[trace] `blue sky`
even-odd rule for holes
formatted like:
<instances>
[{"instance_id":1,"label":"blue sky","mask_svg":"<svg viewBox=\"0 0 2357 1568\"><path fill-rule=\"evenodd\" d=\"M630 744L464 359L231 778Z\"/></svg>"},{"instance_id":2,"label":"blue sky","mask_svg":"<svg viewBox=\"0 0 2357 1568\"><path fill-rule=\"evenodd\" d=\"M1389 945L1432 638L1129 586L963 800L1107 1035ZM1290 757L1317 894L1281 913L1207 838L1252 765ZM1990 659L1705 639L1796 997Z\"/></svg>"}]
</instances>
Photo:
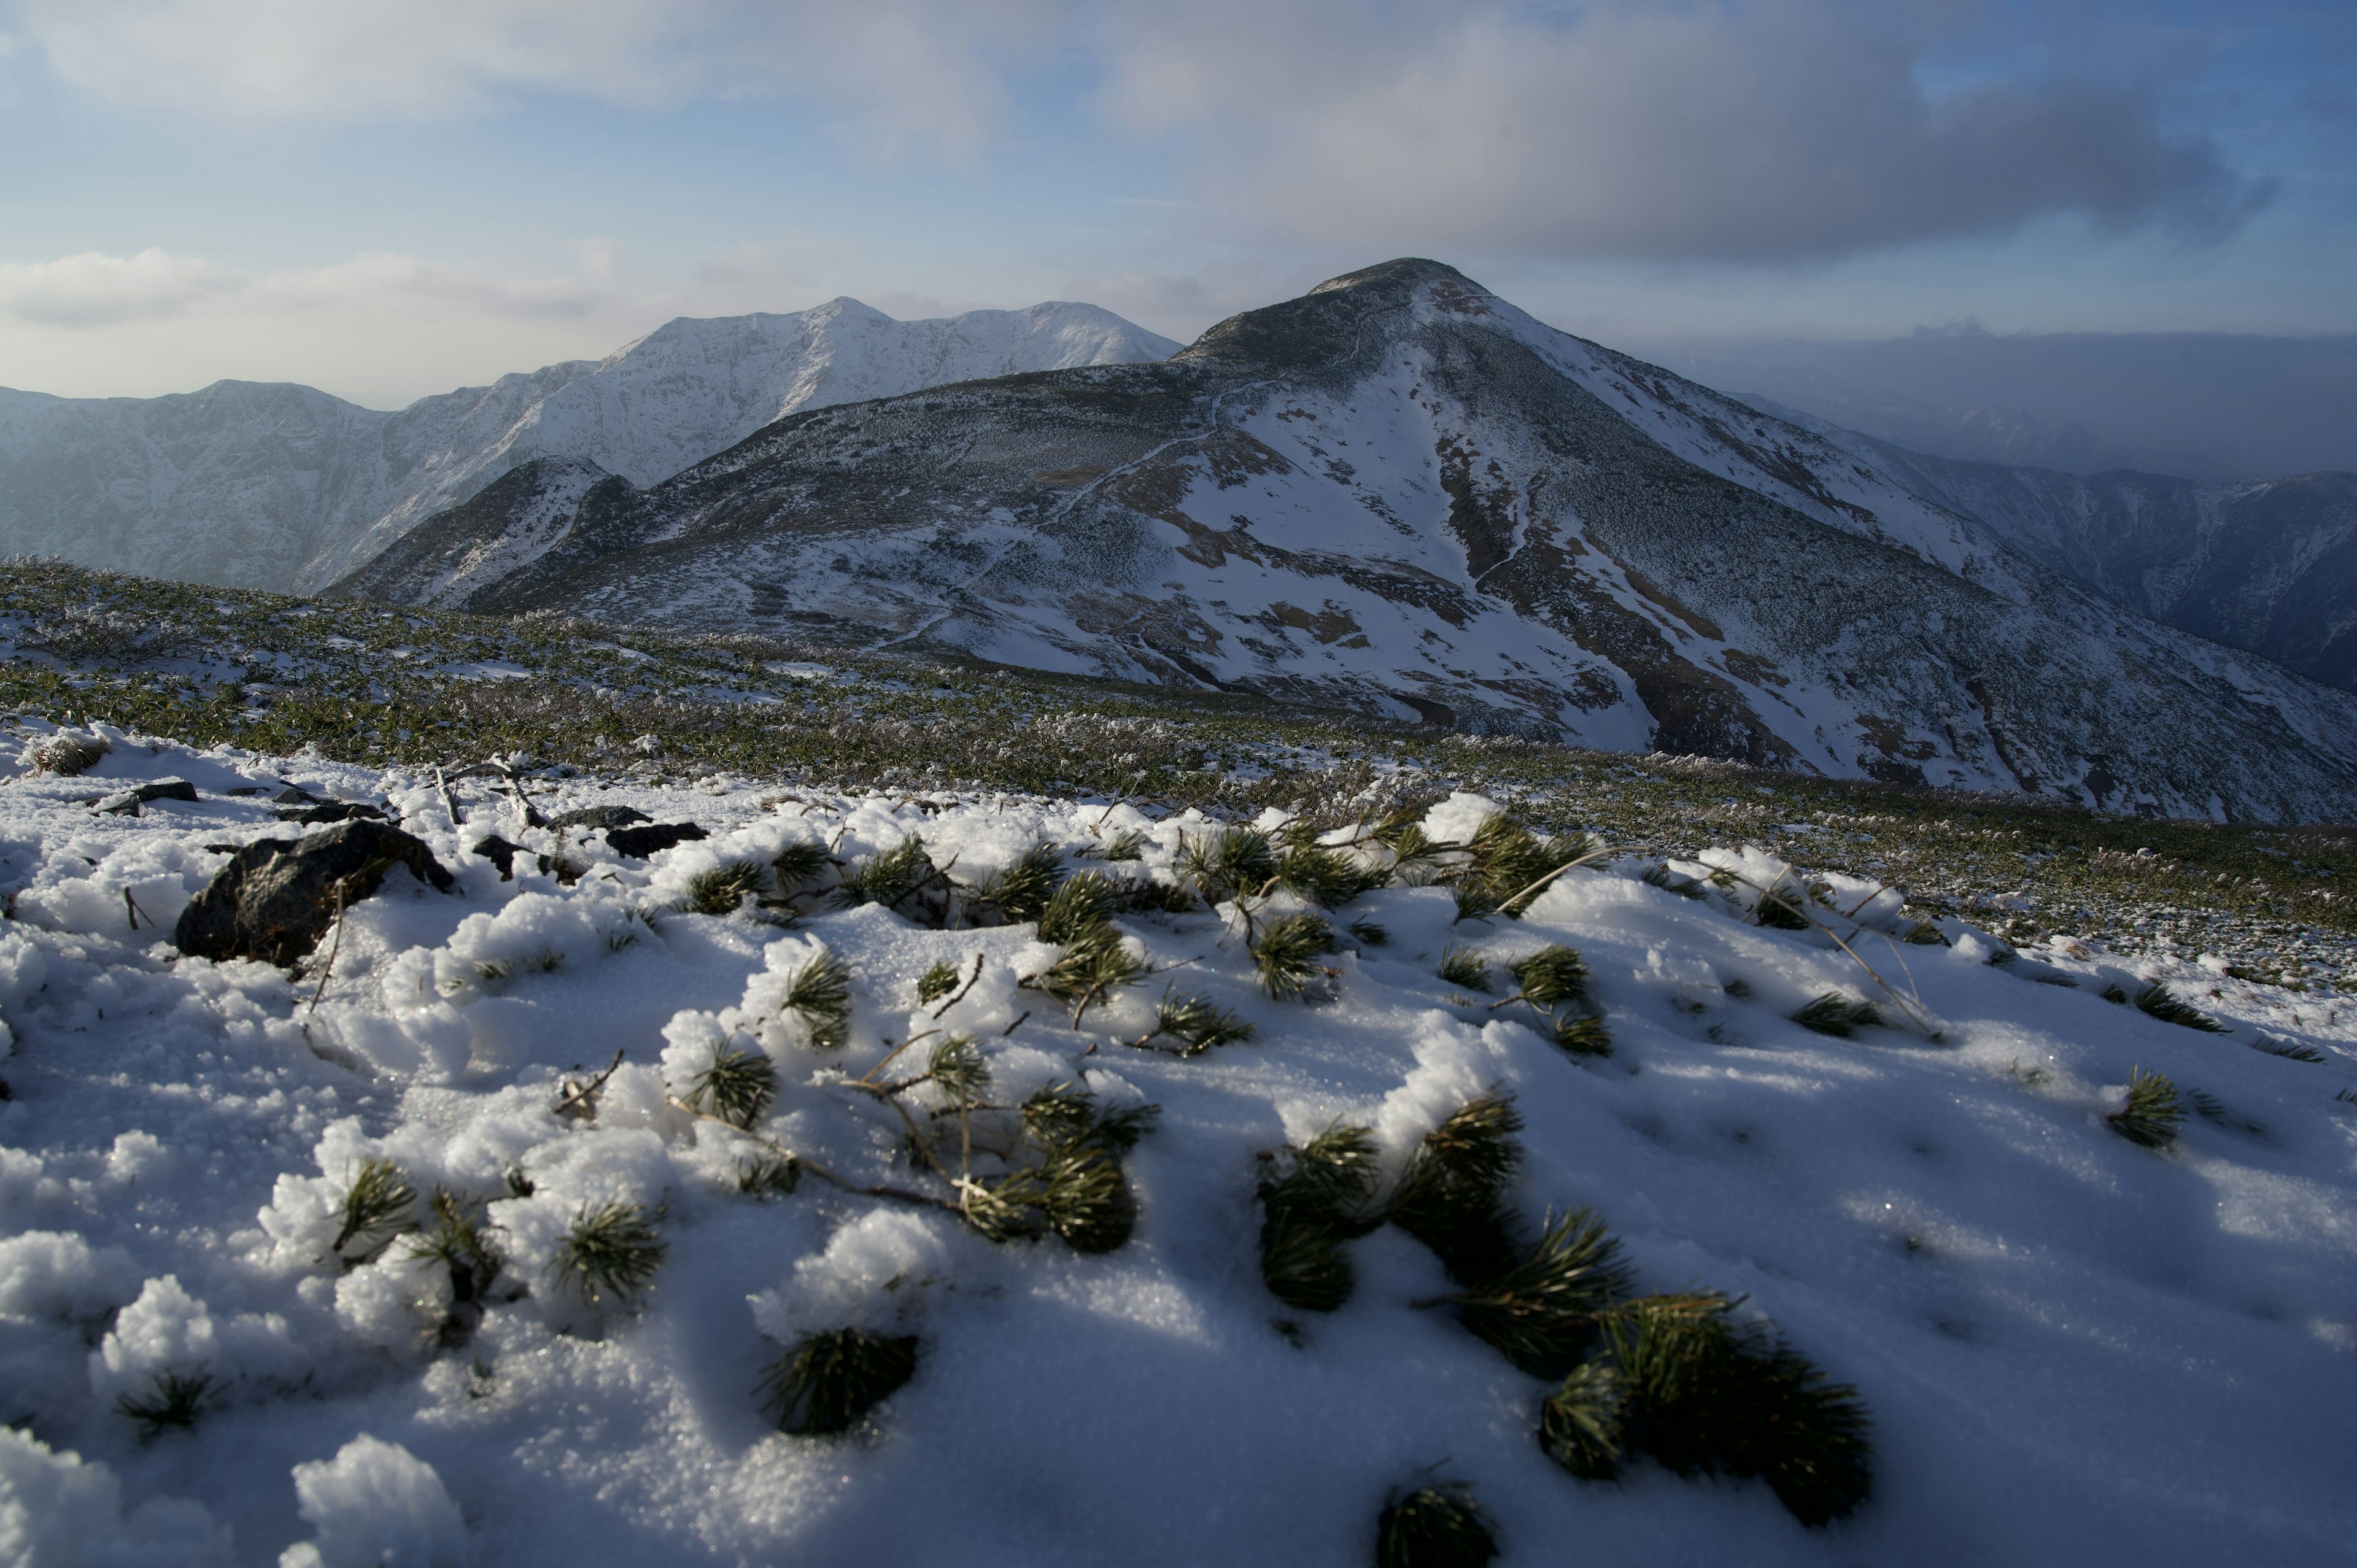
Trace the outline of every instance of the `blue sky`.
<instances>
[{"instance_id":1,"label":"blue sky","mask_svg":"<svg viewBox=\"0 0 2357 1568\"><path fill-rule=\"evenodd\" d=\"M378 406L559 359L599 356L674 315L795 309L850 293L900 316L1086 297L1174 337L1390 254L1438 255L1565 328L1631 345L1735 336L1860 338L1969 319L1998 331L2357 332L2357 7L2341 5L1983 5L1956 0L1486 5L1399 0L1065 5L1057 0L877 0L857 8L780 0L0 0L0 384L85 396L185 391L221 376L305 381Z\"/></svg>"}]
</instances>

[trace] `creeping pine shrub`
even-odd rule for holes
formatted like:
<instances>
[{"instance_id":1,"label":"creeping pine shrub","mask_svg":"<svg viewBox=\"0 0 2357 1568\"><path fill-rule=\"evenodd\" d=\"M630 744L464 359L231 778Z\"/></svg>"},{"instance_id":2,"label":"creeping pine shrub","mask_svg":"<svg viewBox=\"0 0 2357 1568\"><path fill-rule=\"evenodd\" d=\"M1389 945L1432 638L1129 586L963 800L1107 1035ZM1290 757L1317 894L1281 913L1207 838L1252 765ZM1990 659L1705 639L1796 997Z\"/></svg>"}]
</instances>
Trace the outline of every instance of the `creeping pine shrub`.
<instances>
[{"instance_id":1,"label":"creeping pine shrub","mask_svg":"<svg viewBox=\"0 0 2357 1568\"><path fill-rule=\"evenodd\" d=\"M1501 811L1482 820L1462 847L1464 861L1450 875L1461 918L1485 917L1495 912L1517 918L1544 888L1544 882L1566 863L1592 852L1594 845L1582 835L1562 841L1544 839Z\"/></svg>"},{"instance_id":2,"label":"creeping pine shrub","mask_svg":"<svg viewBox=\"0 0 2357 1568\"><path fill-rule=\"evenodd\" d=\"M737 1189L744 1196L759 1197L792 1195L799 1184L800 1164L790 1156L764 1154L741 1162L737 1174Z\"/></svg>"},{"instance_id":3,"label":"creeping pine shrub","mask_svg":"<svg viewBox=\"0 0 2357 1568\"><path fill-rule=\"evenodd\" d=\"M725 1042L714 1046L709 1064L695 1077L685 1098L690 1106L706 1112L741 1129L750 1127L769 1107L777 1093L777 1077L774 1065L764 1051L741 1050Z\"/></svg>"},{"instance_id":4,"label":"creeping pine shrub","mask_svg":"<svg viewBox=\"0 0 2357 1568\"><path fill-rule=\"evenodd\" d=\"M2223 1026L2176 995L2164 983L2155 983L2143 987L2132 999L2136 1007L2156 1019L2202 1032L2227 1033Z\"/></svg>"},{"instance_id":5,"label":"creeping pine shrub","mask_svg":"<svg viewBox=\"0 0 2357 1568\"><path fill-rule=\"evenodd\" d=\"M1643 1451L1680 1475L1717 1475L1763 1479L1803 1525L1819 1526L1852 1512L1871 1491L1870 1420L1854 1388L1832 1380L1767 1329L1732 1320L1733 1302L1714 1293L1637 1300L1606 1320L1603 1357L1572 1371L1542 1407L1540 1439L1544 1449L1572 1473L1587 1479L1610 1477L1630 1451Z\"/></svg>"},{"instance_id":6,"label":"creeping pine shrub","mask_svg":"<svg viewBox=\"0 0 2357 1568\"><path fill-rule=\"evenodd\" d=\"M757 897L769 886L770 868L758 858L744 858L695 874L688 883L683 906L690 912L719 917L734 913L748 897Z\"/></svg>"},{"instance_id":7,"label":"creeping pine shrub","mask_svg":"<svg viewBox=\"0 0 2357 1568\"><path fill-rule=\"evenodd\" d=\"M1523 1125L1510 1096L1495 1090L1467 1103L1427 1133L1412 1154L1383 1214L1431 1251L1460 1284L1474 1284L1510 1266L1514 1259L1513 1221L1505 1198L1522 1160L1517 1136Z\"/></svg>"},{"instance_id":8,"label":"creeping pine shrub","mask_svg":"<svg viewBox=\"0 0 2357 1568\"><path fill-rule=\"evenodd\" d=\"M1125 887L1103 873L1088 872L1064 879L1043 904L1039 914L1039 940L1058 945L1071 942L1107 924L1127 901Z\"/></svg>"},{"instance_id":9,"label":"creeping pine shrub","mask_svg":"<svg viewBox=\"0 0 2357 1568\"><path fill-rule=\"evenodd\" d=\"M1177 875L1209 904L1260 896L1278 875L1277 854L1268 835L1252 828L1230 826L1202 836L1182 835L1176 861Z\"/></svg>"},{"instance_id":10,"label":"creeping pine shrub","mask_svg":"<svg viewBox=\"0 0 2357 1568\"><path fill-rule=\"evenodd\" d=\"M1371 867L1342 850L1319 845L1316 830L1305 827L1286 832L1286 847L1278 860L1275 875L1279 885L1307 900L1330 908L1340 907L1388 882L1389 869Z\"/></svg>"},{"instance_id":11,"label":"creeping pine shrub","mask_svg":"<svg viewBox=\"0 0 2357 1568\"><path fill-rule=\"evenodd\" d=\"M782 894L791 894L817 881L823 876L830 859L823 846L814 842L802 841L787 845L771 857L770 865L777 889Z\"/></svg>"},{"instance_id":12,"label":"creeping pine shrub","mask_svg":"<svg viewBox=\"0 0 2357 1568\"><path fill-rule=\"evenodd\" d=\"M1337 948L1332 928L1323 914L1307 910L1273 919L1261 926L1249 950L1258 971L1264 992L1277 1000L1301 996L1329 972L1319 961Z\"/></svg>"},{"instance_id":13,"label":"creeping pine shrub","mask_svg":"<svg viewBox=\"0 0 2357 1568\"><path fill-rule=\"evenodd\" d=\"M957 990L960 977L958 969L947 961L937 961L920 976L916 987L920 1004L927 1006Z\"/></svg>"},{"instance_id":14,"label":"creeping pine shrub","mask_svg":"<svg viewBox=\"0 0 2357 1568\"><path fill-rule=\"evenodd\" d=\"M1445 949L1437 972L1439 978L1464 990L1486 993L1491 989L1492 981L1489 964L1478 950L1458 944L1450 944Z\"/></svg>"},{"instance_id":15,"label":"creeping pine shrub","mask_svg":"<svg viewBox=\"0 0 2357 1568\"><path fill-rule=\"evenodd\" d=\"M572 1290L592 1309L626 1304L651 1283L667 1251L640 1204L611 1199L599 1206L582 1205L547 1268L551 1282Z\"/></svg>"},{"instance_id":16,"label":"creeping pine shrub","mask_svg":"<svg viewBox=\"0 0 2357 1568\"><path fill-rule=\"evenodd\" d=\"M996 905L1002 918L1012 924L1041 919L1065 875L1061 852L1055 846L1042 842L1027 850L1011 868L983 889L984 896Z\"/></svg>"},{"instance_id":17,"label":"creeping pine shrub","mask_svg":"<svg viewBox=\"0 0 2357 1568\"><path fill-rule=\"evenodd\" d=\"M1142 859L1144 850L1151 839L1144 830L1131 828L1118 831L1096 850L1096 857L1108 863L1135 862Z\"/></svg>"},{"instance_id":18,"label":"creeping pine shrub","mask_svg":"<svg viewBox=\"0 0 2357 1568\"><path fill-rule=\"evenodd\" d=\"M1146 1036L1129 1044L1146 1048L1160 1038L1174 1041L1173 1055L1194 1056L1222 1045L1242 1041L1252 1036L1257 1027L1200 995L1166 993L1157 1008L1155 1028Z\"/></svg>"},{"instance_id":19,"label":"creeping pine shrub","mask_svg":"<svg viewBox=\"0 0 2357 1568\"><path fill-rule=\"evenodd\" d=\"M1284 1150L1261 1180L1259 1192L1264 1212L1259 1242L1263 1277L1270 1292L1288 1305L1303 1311L1331 1312L1348 1299L1356 1280L1343 1241L1370 1229L1374 1219L1366 1212L1381 1174L1371 1127L1336 1122L1324 1129L1304 1146Z\"/></svg>"},{"instance_id":20,"label":"creeping pine shrub","mask_svg":"<svg viewBox=\"0 0 2357 1568\"><path fill-rule=\"evenodd\" d=\"M1589 1008L1587 987L1589 971L1576 950L1552 944L1508 966L1518 988L1516 994L1491 1006L1503 1006L1518 1001L1528 1004L1545 1020L1551 1036L1559 1047L1573 1055L1606 1056L1610 1053L1609 1036L1601 1019Z\"/></svg>"},{"instance_id":21,"label":"creeping pine shrub","mask_svg":"<svg viewBox=\"0 0 2357 1568\"><path fill-rule=\"evenodd\" d=\"M151 1440L167 1430L193 1428L216 1381L210 1372L167 1370L157 1374L145 1392L136 1395L126 1392L118 1396L114 1405L115 1412L139 1423L141 1439Z\"/></svg>"},{"instance_id":22,"label":"creeping pine shrub","mask_svg":"<svg viewBox=\"0 0 2357 1568\"><path fill-rule=\"evenodd\" d=\"M780 1004L781 1011L800 1017L813 1048L838 1049L847 1044L851 1017L850 971L845 961L831 950L823 951L796 969L788 983Z\"/></svg>"},{"instance_id":23,"label":"creeping pine shrub","mask_svg":"<svg viewBox=\"0 0 2357 1568\"><path fill-rule=\"evenodd\" d=\"M913 1337L880 1336L853 1327L808 1335L764 1371L756 1391L761 1405L784 1432L802 1435L839 1434L914 1376L919 1341Z\"/></svg>"},{"instance_id":24,"label":"creeping pine shrub","mask_svg":"<svg viewBox=\"0 0 2357 1568\"><path fill-rule=\"evenodd\" d=\"M896 848L862 859L842 872L834 895L846 908L874 903L910 918L934 923L944 911L928 908L934 901L927 897L945 880L928 854L921 835L909 834Z\"/></svg>"},{"instance_id":25,"label":"creeping pine shrub","mask_svg":"<svg viewBox=\"0 0 2357 1568\"><path fill-rule=\"evenodd\" d=\"M1481 1568L1495 1559L1498 1550L1494 1536L1469 1488L1460 1483L1425 1486L1388 1504L1378 1521L1377 1568Z\"/></svg>"},{"instance_id":26,"label":"creeping pine shrub","mask_svg":"<svg viewBox=\"0 0 2357 1568\"><path fill-rule=\"evenodd\" d=\"M350 1267L369 1262L401 1234L416 1228L412 1212L417 1197L415 1189L397 1165L389 1159L374 1158L365 1160L348 1185L341 1209L342 1224L329 1251ZM358 1251L345 1250L357 1242Z\"/></svg>"},{"instance_id":27,"label":"creeping pine shrub","mask_svg":"<svg viewBox=\"0 0 2357 1568\"><path fill-rule=\"evenodd\" d=\"M1115 990L1135 983L1146 974L1145 961L1130 950L1119 929L1105 921L1078 931L1049 969L1025 981L1070 1006L1071 1026L1077 1029L1089 1006Z\"/></svg>"},{"instance_id":28,"label":"creeping pine shrub","mask_svg":"<svg viewBox=\"0 0 2357 1568\"><path fill-rule=\"evenodd\" d=\"M2163 1074L2149 1073L2138 1067L2132 1069L2126 1105L2106 1116L2106 1123L2117 1133L2140 1146L2161 1151L2173 1146L2186 1114L2174 1082Z\"/></svg>"},{"instance_id":29,"label":"creeping pine shrub","mask_svg":"<svg viewBox=\"0 0 2357 1568\"><path fill-rule=\"evenodd\" d=\"M1792 1015L1792 1021L1814 1032L1838 1037L1852 1037L1859 1028L1878 1026L1883 1022L1874 1004L1849 997L1837 991L1828 991L1817 996Z\"/></svg>"},{"instance_id":30,"label":"creeping pine shrub","mask_svg":"<svg viewBox=\"0 0 2357 1568\"><path fill-rule=\"evenodd\" d=\"M1619 1245L1594 1214L1579 1209L1547 1222L1538 1241L1512 1263L1475 1286L1444 1298L1468 1329L1492 1346L1521 1369L1539 1377L1563 1377L1587 1348L1614 1298L1628 1286L1628 1274L1619 1260Z\"/></svg>"},{"instance_id":31,"label":"creeping pine shrub","mask_svg":"<svg viewBox=\"0 0 2357 1568\"><path fill-rule=\"evenodd\" d=\"M451 1306L439 1331L442 1343L452 1346L463 1342L479 1319L490 1288L503 1268L505 1260L482 1232L489 1228L482 1204L468 1202L438 1187L428 1203L435 1223L430 1230L422 1230L407 1243L409 1257L423 1262L442 1263L451 1286Z\"/></svg>"},{"instance_id":32,"label":"creeping pine shrub","mask_svg":"<svg viewBox=\"0 0 2357 1568\"><path fill-rule=\"evenodd\" d=\"M1086 1253L1112 1251L1125 1243L1134 1229L1136 1206L1120 1161L1160 1112L1152 1104L1107 1111L1084 1089L1066 1083L1043 1086L1025 1101L1018 1113L1023 1140L1037 1162L1019 1165L990 1185L967 1181L963 1190L965 1219L986 1236L1002 1240L1051 1230L1075 1251Z\"/></svg>"}]
</instances>

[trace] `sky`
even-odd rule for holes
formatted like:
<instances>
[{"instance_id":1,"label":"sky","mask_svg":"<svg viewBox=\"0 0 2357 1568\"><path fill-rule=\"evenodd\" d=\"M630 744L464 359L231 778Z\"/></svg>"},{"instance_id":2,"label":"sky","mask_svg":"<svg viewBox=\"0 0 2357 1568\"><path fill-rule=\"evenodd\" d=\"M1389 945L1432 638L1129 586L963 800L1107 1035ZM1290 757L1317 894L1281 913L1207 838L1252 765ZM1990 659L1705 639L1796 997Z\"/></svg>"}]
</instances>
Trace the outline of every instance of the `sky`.
<instances>
[{"instance_id":1,"label":"sky","mask_svg":"<svg viewBox=\"0 0 2357 1568\"><path fill-rule=\"evenodd\" d=\"M2301 336L2357 331L2357 7L2340 3L1900 0L1499 5L1427 0L0 0L0 385L84 397L188 392L219 378L303 381L377 408L563 359L598 358L674 316L797 310L847 293L899 317L1085 298L1182 341L1218 319L1395 254L1447 260L1552 324L1609 343L1877 338L1965 325L1992 333L2222 332Z\"/></svg>"}]
</instances>

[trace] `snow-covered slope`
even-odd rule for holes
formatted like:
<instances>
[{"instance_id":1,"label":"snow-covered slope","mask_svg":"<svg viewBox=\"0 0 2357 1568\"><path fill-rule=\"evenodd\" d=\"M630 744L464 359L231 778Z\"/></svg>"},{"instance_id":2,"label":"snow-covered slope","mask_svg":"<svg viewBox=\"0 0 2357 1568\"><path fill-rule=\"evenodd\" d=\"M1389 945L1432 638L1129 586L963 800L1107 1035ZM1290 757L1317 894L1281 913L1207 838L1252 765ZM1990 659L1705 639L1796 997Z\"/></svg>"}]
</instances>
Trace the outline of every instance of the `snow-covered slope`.
<instances>
[{"instance_id":1,"label":"snow-covered slope","mask_svg":"<svg viewBox=\"0 0 2357 1568\"><path fill-rule=\"evenodd\" d=\"M1029 376L795 416L647 491L587 490L566 532L533 502L530 551L492 549L511 525L492 504L437 517L344 590L390 599L926 646L1017 665L1253 691L1606 747L1699 753L1841 775L2043 791L2112 807L2274 818L2357 819L2357 700L2104 604L1836 443L1544 327L1443 265L1402 261L1336 280L1304 298L1232 318L1167 363Z\"/></svg>"},{"instance_id":2,"label":"snow-covered slope","mask_svg":"<svg viewBox=\"0 0 2357 1568\"><path fill-rule=\"evenodd\" d=\"M1018 982L1057 957L1029 924L937 930L870 904L776 925L676 908L704 872L819 844L855 863L912 836L976 880L1040 843L1081 852L1134 834L1117 876L1172 882L1180 839L1216 824L1095 801L788 791L737 779L692 789L527 777L541 811L624 803L713 835L644 861L523 822L507 791L458 783L459 826L430 778L115 738L94 778L15 779L0 800L12 908L0 961L0 1541L18 1564L607 1567L648 1563L1365 1564L1386 1499L1437 1480L1470 1487L1509 1563L2308 1564L2346 1563L2357 1506L2344 1476L2357 1331L2349 1105L2357 1029L2321 999L2058 941L2018 955L1967 926L1901 949L1872 931L1891 897L1842 880L1843 928L1939 1033L1930 1038L1826 936L1748 924L1735 900L1647 885L1642 859L1576 870L1516 920L1463 920L1445 886L1385 887L1336 911L1351 923L1317 1004L1262 994L1233 909L1119 916L1125 950L1170 972L1114 992L1081 1019ZM1807 1530L1760 1482L1682 1477L1637 1456L1615 1483L1575 1478L1536 1440L1547 1380L1517 1369L1462 1321L1438 1260L1393 1223L1346 1243L1356 1288L1330 1313L1286 1305L1262 1282L1260 1159L1341 1120L1368 1127L1384 1185L1441 1119L1491 1092L1512 1095L1525 1124L1506 1193L1527 1239L1547 1214L1592 1208L1625 1247L1629 1293L1718 1289L1856 1393L1871 1417L1871 1492L1847 1520ZM443 895L395 870L307 974L178 955L158 939L237 843L294 833L252 797L290 779L318 794L386 802L457 879ZM952 1115L925 1073L943 1029L973 1041L995 1107L1065 1082L1108 1109L1161 1108L1121 1165L1136 1221L1121 1246L1083 1254L1053 1236L993 1244L952 1212L953 1186L909 1154L912 1126L994 1181L1006 1111ZM916 1338L913 1376L837 1438L781 1434L757 1385L803 1335L848 1327ZM1500 968L1552 942L1579 950L1611 1054L1567 1056L1535 1010L1435 974L1451 946ZM555 1262L580 1215L635 1204L662 1251L637 1290L593 1306ZM778 1096L733 1130L674 1106L725 1041L773 1066ZM1258 1029L1196 1057L1141 1047L1166 986L1202 995ZM2172 1149L2140 1147L2107 1125L2136 1070L2169 1075L2192 1106ZM780 998L821 948L848 963L848 1036L826 1047ZM388 1161L413 1193L380 1230L345 1231L345 1197L371 1161ZM2232 1031L2201 1034L2103 998L2163 975ZM1883 1003L1890 1021L1837 1039L1791 1018L1821 993ZM97 816L76 798L170 775L200 797ZM133 1417L175 1378L198 1396L149 1442ZM1460 843L1488 808L1459 795L1425 818L1430 838ZM431 1249L437 1192L485 1251ZM469 847L493 832L522 845L511 882ZM617 1057L587 1117L556 1109ZM939 964L964 989L920 1004L918 979ZM1770 877L1763 856L1729 850L1727 870ZM583 869L569 884L534 868L560 852ZM780 1146L804 1163L748 1185Z\"/></svg>"},{"instance_id":3,"label":"snow-covered slope","mask_svg":"<svg viewBox=\"0 0 2357 1568\"><path fill-rule=\"evenodd\" d=\"M1925 456L1762 401L1765 411L1802 426L1939 507L1969 517L2007 547L2134 613L2266 657L2303 675L2347 689L2357 689L2357 473L2322 471L2264 483L2210 483L2122 469L2083 475L2047 468L1997 466Z\"/></svg>"},{"instance_id":4,"label":"snow-covered slope","mask_svg":"<svg viewBox=\"0 0 2357 1568\"><path fill-rule=\"evenodd\" d=\"M674 321L601 361L574 361L423 400L396 413L366 410L304 386L222 381L194 394L151 399L71 400L0 389L0 552L61 557L81 564L224 585L308 590L340 576L427 516L464 501L513 467L541 456L586 459L641 485L651 484L797 409L900 393L952 381L1038 370L1163 359L1178 347L1090 305L1060 303L904 323L845 297L802 313Z\"/></svg>"}]
</instances>

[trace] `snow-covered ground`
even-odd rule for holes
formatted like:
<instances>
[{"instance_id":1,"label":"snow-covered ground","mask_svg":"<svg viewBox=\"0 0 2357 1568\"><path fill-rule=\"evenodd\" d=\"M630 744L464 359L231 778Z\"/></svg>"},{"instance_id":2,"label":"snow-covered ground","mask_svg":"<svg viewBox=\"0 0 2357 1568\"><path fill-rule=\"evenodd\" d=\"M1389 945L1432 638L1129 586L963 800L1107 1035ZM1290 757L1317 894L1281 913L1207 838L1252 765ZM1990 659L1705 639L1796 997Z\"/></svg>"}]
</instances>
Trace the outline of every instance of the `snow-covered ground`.
<instances>
[{"instance_id":1,"label":"snow-covered ground","mask_svg":"<svg viewBox=\"0 0 2357 1568\"><path fill-rule=\"evenodd\" d=\"M671 789L527 776L540 812L620 803L711 835L637 861L591 833L527 829L510 793L462 782L457 826L431 779L121 737L86 777L21 776L0 787L0 1015L12 1042L0 1078L0 1561L38 1564L836 1563L1361 1564L1386 1498L1435 1476L1471 1485L1510 1563L2307 1563L2357 1558L2357 1495L2346 1483L2357 1367L2357 1022L2303 996L2181 966L2166 973L2066 940L2023 953L1951 921L1945 943L1900 943L1862 927L1851 945L1740 919L1743 891L1682 898L1626 860L1567 873L1515 920L1462 921L1446 887L1384 887L1336 914L1385 933L1347 939L1324 997L1274 1002L1255 990L1239 928L1218 912L1120 918L1157 973L1061 1027L1066 1011L1017 983L1057 957L1028 924L937 931L869 905L774 923L677 910L697 872L814 842L851 863L920 833L936 863L979 878L1043 839L1073 854L1137 831L1141 858L1109 872L1168 878L1181 836L1213 823L1029 797L779 795L737 779ZM1256 1157L1342 1118L1370 1124L1393 1168L1441 1117L1501 1085L1526 1121L1516 1201L1527 1216L1592 1206L1622 1240L1641 1288L1735 1294L1864 1401L1874 1417L1874 1493L1849 1520L1805 1530L1763 1485L1681 1478L1641 1459L1613 1484L1573 1479L1534 1440L1544 1385L1421 1299L1452 1288L1432 1256L1391 1227L1350 1243L1359 1288L1330 1316L1288 1310L1261 1283ZM900 1115L853 1084L898 1040L929 1029L973 1034L1002 1103L1055 1081L1162 1112L1125 1162L1139 1215L1125 1246L1086 1256L1052 1239L992 1243L942 1209L853 1195L806 1176L790 1196L739 1192L755 1139L670 1104L716 1040L736 1037L775 1059L779 1097L753 1131L857 1183L948 1192L908 1158ZM181 957L165 938L233 844L296 833L268 804L282 784L384 806L457 877L446 895L399 871L344 916L325 974ZM503 1265L471 1335L443 1335L452 1277L398 1241L356 1267L331 1257L346 1184L371 1158L475 1202ZM755 1397L756 1380L797 1336L850 1325L920 1337L916 1376L841 1438L780 1434ZM1613 1052L1572 1058L1512 1006L1436 977L1450 943L1503 963L1557 941L1585 954ZM547 1267L577 1211L615 1198L644 1206L667 1251L633 1302L593 1308ZM1188 1058L1135 1047L1166 987L1200 993L1258 1026L1254 1037ZM2137 1146L2105 1124L2138 1066L2212 1098L2167 1152ZM777 996L823 944L853 975L849 1043L822 1050ZM1867 963L1925 1020L1827 1037L1789 1016L1829 989L1902 1013ZM195 1426L146 1437L117 1409L172 1375L210 1378ZM2101 996L2158 976L2228 1026L2197 1033ZM106 815L87 801L169 776L200 796ZM1433 809L1431 836L1460 840L1490 808L1464 795ZM621 1052L588 1120L554 1108ZM468 847L492 832L524 846L511 881ZM920 1005L917 979L941 962L970 989ZM1733 845L1711 861L1760 882L1776 868ZM568 884L533 867L560 850L582 873Z\"/></svg>"}]
</instances>

